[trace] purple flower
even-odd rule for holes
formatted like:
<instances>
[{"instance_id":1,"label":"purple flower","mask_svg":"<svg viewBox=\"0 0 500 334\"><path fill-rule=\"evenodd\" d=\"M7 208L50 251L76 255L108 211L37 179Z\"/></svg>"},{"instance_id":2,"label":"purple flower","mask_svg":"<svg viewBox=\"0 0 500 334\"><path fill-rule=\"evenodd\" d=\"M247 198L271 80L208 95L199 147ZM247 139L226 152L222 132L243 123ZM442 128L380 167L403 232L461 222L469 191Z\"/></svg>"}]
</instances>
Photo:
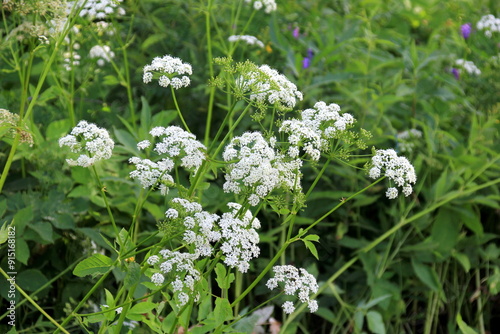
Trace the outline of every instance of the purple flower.
<instances>
[{"instance_id":1,"label":"purple flower","mask_svg":"<svg viewBox=\"0 0 500 334\"><path fill-rule=\"evenodd\" d=\"M461 31L461 33L464 39L468 39L472 31L472 27L470 23L465 23L467 24L463 24L460 29Z\"/></svg>"},{"instance_id":2,"label":"purple flower","mask_svg":"<svg viewBox=\"0 0 500 334\"><path fill-rule=\"evenodd\" d=\"M312 58L314 54L313 50L310 48L308 48L307 53L307 57L311 59L312 59Z\"/></svg>"},{"instance_id":3,"label":"purple flower","mask_svg":"<svg viewBox=\"0 0 500 334\"><path fill-rule=\"evenodd\" d=\"M299 27L296 27L293 31L293 37L297 39L298 39L300 35L299 31Z\"/></svg>"},{"instance_id":4,"label":"purple flower","mask_svg":"<svg viewBox=\"0 0 500 334\"><path fill-rule=\"evenodd\" d=\"M458 69L457 68L453 68L452 67L451 72L454 76L457 79L455 80L459 80L460 74Z\"/></svg>"},{"instance_id":5,"label":"purple flower","mask_svg":"<svg viewBox=\"0 0 500 334\"><path fill-rule=\"evenodd\" d=\"M308 57L305 57L303 60L303 68L305 69L309 68L311 61L312 60Z\"/></svg>"}]
</instances>

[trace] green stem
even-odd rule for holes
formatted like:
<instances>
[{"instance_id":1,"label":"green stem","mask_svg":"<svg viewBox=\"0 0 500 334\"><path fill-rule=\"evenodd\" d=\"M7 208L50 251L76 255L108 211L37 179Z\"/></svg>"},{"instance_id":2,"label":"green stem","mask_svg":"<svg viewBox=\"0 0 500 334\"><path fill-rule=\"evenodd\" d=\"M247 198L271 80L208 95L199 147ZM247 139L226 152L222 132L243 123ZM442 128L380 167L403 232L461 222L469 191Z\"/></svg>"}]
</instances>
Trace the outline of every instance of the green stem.
<instances>
[{"instance_id":1,"label":"green stem","mask_svg":"<svg viewBox=\"0 0 500 334\"><path fill-rule=\"evenodd\" d=\"M179 117L186 131L187 131L190 133L192 133L187 124L183 116L178 104L173 86L171 84L170 86L174 103L175 106Z\"/></svg>"},{"instance_id":2,"label":"green stem","mask_svg":"<svg viewBox=\"0 0 500 334\"><path fill-rule=\"evenodd\" d=\"M15 283L13 284L16 288L21 294L27 300L43 315L52 323L57 327L57 331L58 329L64 333L70 334L69 333L64 329L63 324L60 324L55 320L48 314L46 313L44 309L39 306L28 294ZM0 272L8 281L10 278L1 267Z\"/></svg>"},{"instance_id":3,"label":"green stem","mask_svg":"<svg viewBox=\"0 0 500 334\"><path fill-rule=\"evenodd\" d=\"M211 13L213 2L213 0L209 0L208 3L207 10L205 13L205 24L207 39L208 62L209 66L209 71L210 79L214 77L213 59L212 46L210 23ZM209 93L209 101L208 105L206 122L205 131L204 144L207 148L210 140L210 134L212 119L214 102L215 92L215 86L211 86Z\"/></svg>"}]
</instances>

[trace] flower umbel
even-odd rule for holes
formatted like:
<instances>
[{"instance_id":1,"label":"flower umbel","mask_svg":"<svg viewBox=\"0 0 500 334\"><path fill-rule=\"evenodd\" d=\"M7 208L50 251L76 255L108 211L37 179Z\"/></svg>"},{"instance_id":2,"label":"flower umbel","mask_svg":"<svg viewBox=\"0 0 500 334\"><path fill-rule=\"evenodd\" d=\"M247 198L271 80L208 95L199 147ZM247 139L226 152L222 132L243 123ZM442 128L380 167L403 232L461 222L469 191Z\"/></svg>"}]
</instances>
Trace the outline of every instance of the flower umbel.
<instances>
[{"instance_id":1,"label":"flower umbel","mask_svg":"<svg viewBox=\"0 0 500 334\"><path fill-rule=\"evenodd\" d=\"M310 274L303 268L297 269L296 267L289 265L284 265L282 266L274 266L273 270L275 274L274 278L270 278L266 284L267 287L272 290L278 287L280 283L284 283L284 293L287 295L295 295L295 293L302 303L307 303L311 313L317 311L318 307L317 301L310 298L310 295L317 293L319 287L314 276ZM287 301L282 306L285 313L290 314L296 309L291 301Z\"/></svg>"},{"instance_id":2,"label":"flower umbel","mask_svg":"<svg viewBox=\"0 0 500 334\"><path fill-rule=\"evenodd\" d=\"M94 165L97 161L111 158L114 142L110 137L108 131L93 124L83 120L77 124L70 134L59 139L59 143L60 147L68 145L73 153L80 153L79 157L76 160L72 159L67 159L68 165L87 167Z\"/></svg>"},{"instance_id":3,"label":"flower umbel","mask_svg":"<svg viewBox=\"0 0 500 334\"><path fill-rule=\"evenodd\" d=\"M411 184L415 184L417 178L415 172L414 168L407 158L398 156L395 150L391 149L385 150L377 150L375 155L372 158L372 163L373 167L369 170L369 176L374 179L380 177L383 170L385 170L385 176L387 177L399 187L402 187L402 190L405 196L409 196L413 191ZM395 199L398 195L398 190L394 187L389 187L385 195L390 199Z\"/></svg>"},{"instance_id":4,"label":"flower umbel","mask_svg":"<svg viewBox=\"0 0 500 334\"><path fill-rule=\"evenodd\" d=\"M250 35L233 35L228 38L229 43L230 42L243 41L247 43L249 45L256 45L261 48L264 48L265 44L255 37Z\"/></svg>"},{"instance_id":5,"label":"flower umbel","mask_svg":"<svg viewBox=\"0 0 500 334\"><path fill-rule=\"evenodd\" d=\"M180 58L170 56L169 54L162 57L155 57L150 65L146 65L143 69L143 82L147 83L151 82L153 78L158 78L159 85L163 87L168 87L170 84L174 89L178 89L182 87L186 87L190 85L190 80L188 76L192 74L192 68L190 64L182 62Z\"/></svg>"}]
</instances>

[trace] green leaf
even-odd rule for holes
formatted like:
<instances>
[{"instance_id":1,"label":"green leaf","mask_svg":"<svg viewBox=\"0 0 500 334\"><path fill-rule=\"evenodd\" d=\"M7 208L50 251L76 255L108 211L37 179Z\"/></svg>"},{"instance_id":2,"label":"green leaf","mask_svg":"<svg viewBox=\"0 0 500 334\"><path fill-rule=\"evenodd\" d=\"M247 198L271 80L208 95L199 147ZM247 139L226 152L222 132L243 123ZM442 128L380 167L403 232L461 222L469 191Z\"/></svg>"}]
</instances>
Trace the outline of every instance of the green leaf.
<instances>
[{"instance_id":1,"label":"green leaf","mask_svg":"<svg viewBox=\"0 0 500 334\"><path fill-rule=\"evenodd\" d=\"M217 297L215 304L214 314L217 325L219 325L223 323L228 320L232 319L232 309L228 300L224 298L221 298Z\"/></svg>"},{"instance_id":2,"label":"green leaf","mask_svg":"<svg viewBox=\"0 0 500 334\"><path fill-rule=\"evenodd\" d=\"M366 316L367 320L368 327L371 332L377 334L385 334L386 332L384 323L381 314L375 311L369 311Z\"/></svg>"},{"instance_id":3,"label":"green leaf","mask_svg":"<svg viewBox=\"0 0 500 334\"><path fill-rule=\"evenodd\" d=\"M25 240L23 239L17 239L16 242L16 260L26 265L28 260L30 256L30 250Z\"/></svg>"},{"instance_id":4,"label":"green leaf","mask_svg":"<svg viewBox=\"0 0 500 334\"><path fill-rule=\"evenodd\" d=\"M103 274L107 272L111 267L114 261L110 258L101 254L95 254L90 257L84 260L77 265L73 271L74 276L83 277L87 275L91 275L94 276Z\"/></svg>"},{"instance_id":5,"label":"green leaf","mask_svg":"<svg viewBox=\"0 0 500 334\"><path fill-rule=\"evenodd\" d=\"M107 75L104 77L103 84L111 86L114 86L120 84L120 83L119 79L115 76L111 75Z\"/></svg>"},{"instance_id":6,"label":"green leaf","mask_svg":"<svg viewBox=\"0 0 500 334\"><path fill-rule=\"evenodd\" d=\"M127 273L124 280L124 288L128 290L130 288L134 286L139 283L141 275L141 268L139 264L137 262L133 261L128 264Z\"/></svg>"},{"instance_id":7,"label":"green leaf","mask_svg":"<svg viewBox=\"0 0 500 334\"><path fill-rule=\"evenodd\" d=\"M306 247L307 248L308 248L312 255L318 260L319 260L318 253L315 245L310 241L304 239L301 241L303 241Z\"/></svg>"},{"instance_id":8,"label":"green leaf","mask_svg":"<svg viewBox=\"0 0 500 334\"><path fill-rule=\"evenodd\" d=\"M10 224L4 223L0 228L0 245L6 242L9 236L9 231L12 237L13 235L15 238L15 227L11 226L12 225L12 221Z\"/></svg>"},{"instance_id":9,"label":"green leaf","mask_svg":"<svg viewBox=\"0 0 500 334\"><path fill-rule=\"evenodd\" d=\"M431 239L438 244L437 252L438 251L445 254L450 252L456 245L460 232L460 224L458 224L458 218L456 214L452 211L446 208L441 208L439 210L434 223L432 227L431 235Z\"/></svg>"},{"instance_id":10,"label":"green leaf","mask_svg":"<svg viewBox=\"0 0 500 334\"><path fill-rule=\"evenodd\" d=\"M32 222L33 218L33 211L31 206L29 206L22 209L18 210L16 214L14 216L13 221L14 226L16 226L16 232L17 236L21 236L27 224Z\"/></svg>"},{"instance_id":11,"label":"green leaf","mask_svg":"<svg viewBox=\"0 0 500 334\"><path fill-rule=\"evenodd\" d=\"M38 223L30 224L29 227L37 233L41 238L42 239L51 243L53 242L53 229L52 225L48 222L36 222Z\"/></svg>"},{"instance_id":12,"label":"green leaf","mask_svg":"<svg viewBox=\"0 0 500 334\"><path fill-rule=\"evenodd\" d=\"M461 220L465 225L468 228L478 236L482 236L484 232L483 228L479 214L475 212L471 205L464 206L455 206L451 209L458 214Z\"/></svg>"},{"instance_id":13,"label":"green leaf","mask_svg":"<svg viewBox=\"0 0 500 334\"><path fill-rule=\"evenodd\" d=\"M63 120L51 121L47 127L46 134L46 140L49 141L53 141L57 140L62 137L70 131L71 127L69 120L70 119L61 119Z\"/></svg>"},{"instance_id":14,"label":"green leaf","mask_svg":"<svg viewBox=\"0 0 500 334\"><path fill-rule=\"evenodd\" d=\"M307 235L307 236L303 238L303 240L307 240L317 242L319 242L320 237L318 235L310 234L312 235Z\"/></svg>"},{"instance_id":15,"label":"green leaf","mask_svg":"<svg viewBox=\"0 0 500 334\"><path fill-rule=\"evenodd\" d=\"M416 261L413 257L412 259L412 266L417 277L427 286L434 292L438 292L442 290L437 274L434 269L426 265Z\"/></svg>"},{"instance_id":16,"label":"green leaf","mask_svg":"<svg viewBox=\"0 0 500 334\"><path fill-rule=\"evenodd\" d=\"M233 273L229 273L227 276L227 272L225 266L220 263L218 263L215 269L216 275L217 275L216 280L218 284L221 289L229 289L231 284L235 279L235 277Z\"/></svg>"},{"instance_id":17,"label":"green leaf","mask_svg":"<svg viewBox=\"0 0 500 334\"><path fill-rule=\"evenodd\" d=\"M2 218L5 213L7 209L7 201L8 200L4 199L0 201L0 218Z\"/></svg>"},{"instance_id":18,"label":"green leaf","mask_svg":"<svg viewBox=\"0 0 500 334\"><path fill-rule=\"evenodd\" d=\"M457 324L459 328L463 334L477 334L477 333L474 329L470 327L463 321L460 313L457 313L456 320Z\"/></svg>"},{"instance_id":19,"label":"green leaf","mask_svg":"<svg viewBox=\"0 0 500 334\"><path fill-rule=\"evenodd\" d=\"M454 252L452 255L462 266L464 268L465 272L469 272L471 266L469 258L465 254L461 253Z\"/></svg>"},{"instance_id":20,"label":"green leaf","mask_svg":"<svg viewBox=\"0 0 500 334\"><path fill-rule=\"evenodd\" d=\"M129 310L127 314L144 314L149 312L156 308L157 304L158 303L148 302L142 302L140 303L135 305Z\"/></svg>"},{"instance_id":21,"label":"green leaf","mask_svg":"<svg viewBox=\"0 0 500 334\"><path fill-rule=\"evenodd\" d=\"M27 269L17 275L16 279L16 283L23 289L30 292L35 291L45 285L49 281L46 277L40 270L36 269Z\"/></svg>"}]
</instances>

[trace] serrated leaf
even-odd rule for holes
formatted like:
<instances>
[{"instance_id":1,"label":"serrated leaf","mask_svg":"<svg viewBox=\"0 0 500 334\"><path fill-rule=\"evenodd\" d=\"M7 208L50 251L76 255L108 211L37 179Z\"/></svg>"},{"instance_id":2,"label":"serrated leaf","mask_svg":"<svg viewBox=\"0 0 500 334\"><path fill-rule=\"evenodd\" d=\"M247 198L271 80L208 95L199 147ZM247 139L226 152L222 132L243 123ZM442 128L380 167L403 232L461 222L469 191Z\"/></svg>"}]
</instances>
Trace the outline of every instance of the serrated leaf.
<instances>
[{"instance_id":1,"label":"serrated leaf","mask_svg":"<svg viewBox=\"0 0 500 334\"><path fill-rule=\"evenodd\" d=\"M73 271L74 276L83 277L87 275L100 275L106 273L111 267L114 261L110 258L101 254L95 254L88 258L82 261L77 265Z\"/></svg>"},{"instance_id":2,"label":"serrated leaf","mask_svg":"<svg viewBox=\"0 0 500 334\"><path fill-rule=\"evenodd\" d=\"M135 262L131 262L128 264L127 273L124 280L124 288L128 290L130 288L135 285L139 283L141 275L141 268L140 266L137 262L133 261Z\"/></svg>"},{"instance_id":3,"label":"serrated leaf","mask_svg":"<svg viewBox=\"0 0 500 334\"><path fill-rule=\"evenodd\" d=\"M149 312L156 308L157 304L152 302L141 302L141 303L134 305L128 312L128 314L144 314Z\"/></svg>"},{"instance_id":4,"label":"serrated leaf","mask_svg":"<svg viewBox=\"0 0 500 334\"><path fill-rule=\"evenodd\" d=\"M228 300L224 298L221 298L217 297L215 304L214 314L217 325L219 325L223 323L228 320L232 319L232 309Z\"/></svg>"},{"instance_id":5,"label":"serrated leaf","mask_svg":"<svg viewBox=\"0 0 500 334\"><path fill-rule=\"evenodd\" d=\"M308 235L302 239L316 242L319 242L319 237L318 235L310 234L312 235Z\"/></svg>"}]
</instances>

